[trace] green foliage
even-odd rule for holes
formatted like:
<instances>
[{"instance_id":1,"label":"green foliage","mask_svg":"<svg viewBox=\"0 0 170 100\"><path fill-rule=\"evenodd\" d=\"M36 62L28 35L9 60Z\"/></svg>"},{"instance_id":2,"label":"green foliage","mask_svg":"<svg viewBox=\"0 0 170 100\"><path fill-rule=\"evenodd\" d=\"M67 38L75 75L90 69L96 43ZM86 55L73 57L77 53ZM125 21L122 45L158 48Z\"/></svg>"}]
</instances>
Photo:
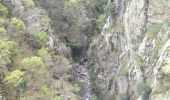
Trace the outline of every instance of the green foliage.
<instances>
[{"instance_id":1,"label":"green foliage","mask_svg":"<svg viewBox=\"0 0 170 100\"><path fill-rule=\"evenodd\" d=\"M106 16L104 15L106 14L102 14L98 17L97 22L97 24L100 30L101 30L105 23Z\"/></svg>"},{"instance_id":2,"label":"green foliage","mask_svg":"<svg viewBox=\"0 0 170 100\"><path fill-rule=\"evenodd\" d=\"M164 70L162 71L166 74L170 74L170 59L169 57L166 61L166 63L162 70Z\"/></svg>"},{"instance_id":3,"label":"green foliage","mask_svg":"<svg viewBox=\"0 0 170 100\"><path fill-rule=\"evenodd\" d=\"M9 63L11 63L12 58L18 53L18 49L16 47L16 43L14 41L10 41L5 39L1 40L0 41L0 57L1 55L0 60L0 65L5 65Z\"/></svg>"},{"instance_id":4,"label":"green foliage","mask_svg":"<svg viewBox=\"0 0 170 100\"><path fill-rule=\"evenodd\" d=\"M0 27L0 33L6 33L6 29L5 29L2 27Z\"/></svg>"},{"instance_id":5,"label":"green foliage","mask_svg":"<svg viewBox=\"0 0 170 100\"><path fill-rule=\"evenodd\" d=\"M31 7L35 7L35 4L33 0L25 0L26 4Z\"/></svg>"},{"instance_id":6,"label":"green foliage","mask_svg":"<svg viewBox=\"0 0 170 100\"><path fill-rule=\"evenodd\" d=\"M43 48L39 49L36 53L36 56L43 58L46 57L51 57L51 55L48 51L47 49Z\"/></svg>"},{"instance_id":7,"label":"green foliage","mask_svg":"<svg viewBox=\"0 0 170 100\"><path fill-rule=\"evenodd\" d=\"M8 83L7 84L11 85L15 87L19 85L23 80L23 78L24 72L23 72L19 70L14 70L16 71L9 72L7 73L4 80Z\"/></svg>"},{"instance_id":8,"label":"green foliage","mask_svg":"<svg viewBox=\"0 0 170 100\"><path fill-rule=\"evenodd\" d=\"M47 16L45 16L41 19L45 22L50 22L52 20L48 17L50 16L45 15Z\"/></svg>"},{"instance_id":9,"label":"green foliage","mask_svg":"<svg viewBox=\"0 0 170 100\"><path fill-rule=\"evenodd\" d=\"M90 100L99 100L97 96L93 95L94 96L90 97Z\"/></svg>"},{"instance_id":10,"label":"green foliage","mask_svg":"<svg viewBox=\"0 0 170 100\"><path fill-rule=\"evenodd\" d=\"M65 100L64 97L60 96L55 96L53 100Z\"/></svg>"},{"instance_id":11,"label":"green foliage","mask_svg":"<svg viewBox=\"0 0 170 100\"><path fill-rule=\"evenodd\" d=\"M70 1L68 2L73 4L77 3L77 0L68 0Z\"/></svg>"},{"instance_id":12,"label":"green foliage","mask_svg":"<svg viewBox=\"0 0 170 100\"><path fill-rule=\"evenodd\" d=\"M11 23L16 29L21 30L25 30L25 25L23 21L18 18L14 17L11 19Z\"/></svg>"},{"instance_id":13,"label":"green foliage","mask_svg":"<svg viewBox=\"0 0 170 100\"><path fill-rule=\"evenodd\" d=\"M48 42L48 34L46 32L40 31L42 32L37 32L35 35L37 42L41 44L44 44Z\"/></svg>"},{"instance_id":14,"label":"green foliage","mask_svg":"<svg viewBox=\"0 0 170 100\"><path fill-rule=\"evenodd\" d=\"M139 94L142 95L142 100L148 100L149 96L152 91L151 87L149 85L142 83L143 84L139 84L138 89Z\"/></svg>"},{"instance_id":15,"label":"green foliage","mask_svg":"<svg viewBox=\"0 0 170 100\"><path fill-rule=\"evenodd\" d=\"M73 91L78 94L81 92L81 88L79 84L75 84L74 87Z\"/></svg>"},{"instance_id":16,"label":"green foliage","mask_svg":"<svg viewBox=\"0 0 170 100\"><path fill-rule=\"evenodd\" d=\"M121 93L123 94L119 94L119 100L128 100L128 94L126 93Z\"/></svg>"},{"instance_id":17,"label":"green foliage","mask_svg":"<svg viewBox=\"0 0 170 100\"><path fill-rule=\"evenodd\" d=\"M35 56L28 58L24 58L21 62L22 66L26 69L32 72L36 72L37 70L37 74L39 71L41 73L42 69L43 71L45 67L44 68L44 64L41 58L36 56Z\"/></svg>"},{"instance_id":18,"label":"green foliage","mask_svg":"<svg viewBox=\"0 0 170 100\"><path fill-rule=\"evenodd\" d=\"M8 9L1 3L0 4L0 16L3 17L7 17L8 13Z\"/></svg>"},{"instance_id":19,"label":"green foliage","mask_svg":"<svg viewBox=\"0 0 170 100\"><path fill-rule=\"evenodd\" d=\"M41 95L44 96L51 96L52 92L52 90L50 89L51 88L46 85L44 85L42 86L40 92L41 90Z\"/></svg>"},{"instance_id":20,"label":"green foliage","mask_svg":"<svg viewBox=\"0 0 170 100\"><path fill-rule=\"evenodd\" d=\"M0 17L0 27L2 27L5 23L6 20L4 18Z\"/></svg>"},{"instance_id":21,"label":"green foliage","mask_svg":"<svg viewBox=\"0 0 170 100\"><path fill-rule=\"evenodd\" d=\"M148 33L149 38L154 39L155 38L157 34L160 30L162 26L162 23L152 23L148 28L147 35Z\"/></svg>"}]
</instances>

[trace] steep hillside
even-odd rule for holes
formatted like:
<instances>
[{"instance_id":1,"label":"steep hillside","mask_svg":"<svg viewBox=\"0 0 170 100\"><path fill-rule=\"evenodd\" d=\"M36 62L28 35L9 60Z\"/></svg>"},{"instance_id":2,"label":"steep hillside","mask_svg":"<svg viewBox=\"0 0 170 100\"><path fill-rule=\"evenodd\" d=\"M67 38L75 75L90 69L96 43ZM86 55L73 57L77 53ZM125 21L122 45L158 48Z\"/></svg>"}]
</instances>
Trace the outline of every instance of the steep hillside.
<instances>
[{"instance_id":1,"label":"steep hillside","mask_svg":"<svg viewBox=\"0 0 170 100\"><path fill-rule=\"evenodd\" d=\"M170 73L170 0L1 0L0 5L0 100L170 100L170 95L169 79Z\"/></svg>"}]
</instances>

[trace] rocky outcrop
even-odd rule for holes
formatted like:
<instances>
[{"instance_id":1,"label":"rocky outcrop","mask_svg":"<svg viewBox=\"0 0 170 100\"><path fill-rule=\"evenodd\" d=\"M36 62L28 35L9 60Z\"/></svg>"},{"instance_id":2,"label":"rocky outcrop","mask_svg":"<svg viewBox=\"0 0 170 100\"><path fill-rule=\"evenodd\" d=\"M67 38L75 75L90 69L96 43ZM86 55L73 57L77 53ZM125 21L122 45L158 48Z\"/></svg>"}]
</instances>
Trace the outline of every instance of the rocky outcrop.
<instances>
[{"instance_id":1,"label":"rocky outcrop","mask_svg":"<svg viewBox=\"0 0 170 100\"><path fill-rule=\"evenodd\" d=\"M139 100L143 99L148 100L150 94L151 100L155 100L157 96L156 91L157 85L152 85L154 80L156 84L162 84L163 80L165 85L166 84L163 72L161 70L163 67L164 60L167 58L167 49L169 48L168 44L169 34L169 22L165 21L168 19L168 6L163 6L168 2L164 1L140 0L132 0L126 1L120 0L116 0L115 3L117 14L111 19L118 19L111 22L107 22L103 28L102 32L98 39L93 42L89 51L89 58L93 59L94 63L92 65L92 69L95 73L94 86L97 86L104 98L109 97L106 99L110 100L114 98L125 98L122 100L128 100L128 99L132 100L139 99ZM167 99L168 93L168 89L166 94L160 94L166 96L164 97L161 98ZM152 88L152 93L150 92Z\"/></svg>"}]
</instances>

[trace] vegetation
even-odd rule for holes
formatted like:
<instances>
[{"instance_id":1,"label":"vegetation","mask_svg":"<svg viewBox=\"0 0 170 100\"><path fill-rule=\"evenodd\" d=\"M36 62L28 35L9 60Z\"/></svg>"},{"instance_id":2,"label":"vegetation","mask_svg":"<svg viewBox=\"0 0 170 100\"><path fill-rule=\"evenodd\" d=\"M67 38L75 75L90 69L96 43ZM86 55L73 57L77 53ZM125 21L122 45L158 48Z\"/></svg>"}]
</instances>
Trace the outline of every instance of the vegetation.
<instances>
[{"instance_id":1,"label":"vegetation","mask_svg":"<svg viewBox=\"0 0 170 100\"><path fill-rule=\"evenodd\" d=\"M33 0L25 0L26 4L31 7L35 7L35 4Z\"/></svg>"},{"instance_id":2,"label":"vegetation","mask_svg":"<svg viewBox=\"0 0 170 100\"><path fill-rule=\"evenodd\" d=\"M41 32L37 32L35 35L37 42L43 45L47 43L48 41L48 34L46 32L42 31Z\"/></svg>"},{"instance_id":3,"label":"vegetation","mask_svg":"<svg viewBox=\"0 0 170 100\"><path fill-rule=\"evenodd\" d=\"M163 68L163 72L168 75L170 75L170 58L166 58L168 59L164 62L166 63L164 67Z\"/></svg>"},{"instance_id":4,"label":"vegetation","mask_svg":"<svg viewBox=\"0 0 170 100\"><path fill-rule=\"evenodd\" d=\"M35 55L42 58L47 57L51 57L51 55L46 48L42 48L38 50Z\"/></svg>"},{"instance_id":5,"label":"vegetation","mask_svg":"<svg viewBox=\"0 0 170 100\"><path fill-rule=\"evenodd\" d=\"M8 13L8 9L1 3L0 4L0 16L3 17L7 17Z\"/></svg>"},{"instance_id":6,"label":"vegetation","mask_svg":"<svg viewBox=\"0 0 170 100\"><path fill-rule=\"evenodd\" d=\"M142 83L143 84L139 84L138 89L139 94L142 95L142 99L144 100L148 100L149 96L152 91L151 87L149 85Z\"/></svg>"},{"instance_id":7,"label":"vegetation","mask_svg":"<svg viewBox=\"0 0 170 100\"><path fill-rule=\"evenodd\" d=\"M45 22L50 22L52 20L48 17L50 16L45 15L47 16L45 16L41 19Z\"/></svg>"},{"instance_id":8,"label":"vegetation","mask_svg":"<svg viewBox=\"0 0 170 100\"><path fill-rule=\"evenodd\" d=\"M43 85L40 91L41 91L42 96L51 96L52 94L52 90L50 89L51 88L46 85Z\"/></svg>"},{"instance_id":9,"label":"vegetation","mask_svg":"<svg viewBox=\"0 0 170 100\"><path fill-rule=\"evenodd\" d=\"M44 64L41 58L39 57L34 56L29 58L24 58L21 62L22 65L24 69L30 70L32 72L36 72L37 71L41 73L42 69L43 71L45 67L44 68Z\"/></svg>"},{"instance_id":10,"label":"vegetation","mask_svg":"<svg viewBox=\"0 0 170 100\"><path fill-rule=\"evenodd\" d=\"M149 37L149 38L154 39L155 38L157 34L160 30L162 26L162 23L151 23L153 24L149 25L147 33Z\"/></svg>"},{"instance_id":11,"label":"vegetation","mask_svg":"<svg viewBox=\"0 0 170 100\"><path fill-rule=\"evenodd\" d=\"M73 91L78 94L80 93L81 89L80 85L79 84L75 84L74 87Z\"/></svg>"},{"instance_id":12,"label":"vegetation","mask_svg":"<svg viewBox=\"0 0 170 100\"><path fill-rule=\"evenodd\" d=\"M25 25L23 21L18 18L14 17L11 19L11 23L16 29L21 30L25 30Z\"/></svg>"},{"instance_id":13,"label":"vegetation","mask_svg":"<svg viewBox=\"0 0 170 100\"><path fill-rule=\"evenodd\" d=\"M6 33L6 29L5 29L2 27L0 27L0 33Z\"/></svg>"},{"instance_id":14,"label":"vegetation","mask_svg":"<svg viewBox=\"0 0 170 100\"><path fill-rule=\"evenodd\" d=\"M14 70L16 71L9 72L6 74L5 79L6 83L10 85L15 87L19 85L23 80L23 78L24 72L23 72L19 70Z\"/></svg>"},{"instance_id":15,"label":"vegetation","mask_svg":"<svg viewBox=\"0 0 170 100\"><path fill-rule=\"evenodd\" d=\"M100 30L101 30L105 23L105 18L106 20L105 14L101 14L97 20L97 24Z\"/></svg>"},{"instance_id":16,"label":"vegetation","mask_svg":"<svg viewBox=\"0 0 170 100\"><path fill-rule=\"evenodd\" d=\"M2 39L1 41L0 39L0 57L1 55L0 60L0 65L5 65L11 63L11 62L14 57L18 52L18 49L16 47L16 43L14 41L10 41L6 39Z\"/></svg>"},{"instance_id":17,"label":"vegetation","mask_svg":"<svg viewBox=\"0 0 170 100\"><path fill-rule=\"evenodd\" d=\"M4 26L5 22L6 22L5 18L0 17L0 27Z\"/></svg>"},{"instance_id":18,"label":"vegetation","mask_svg":"<svg viewBox=\"0 0 170 100\"><path fill-rule=\"evenodd\" d=\"M77 0L69 0L69 3L76 4L77 2Z\"/></svg>"},{"instance_id":19,"label":"vegetation","mask_svg":"<svg viewBox=\"0 0 170 100\"><path fill-rule=\"evenodd\" d=\"M56 96L55 95L54 100L64 100L64 97L60 96Z\"/></svg>"}]
</instances>

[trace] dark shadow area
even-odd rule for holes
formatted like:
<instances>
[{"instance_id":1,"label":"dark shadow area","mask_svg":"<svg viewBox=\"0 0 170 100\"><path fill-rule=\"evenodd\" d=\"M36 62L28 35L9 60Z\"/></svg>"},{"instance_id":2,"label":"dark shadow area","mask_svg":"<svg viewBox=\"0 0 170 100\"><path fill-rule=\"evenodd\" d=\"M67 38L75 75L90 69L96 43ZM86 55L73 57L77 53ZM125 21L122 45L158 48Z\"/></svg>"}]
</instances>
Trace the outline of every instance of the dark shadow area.
<instances>
[{"instance_id":1,"label":"dark shadow area","mask_svg":"<svg viewBox=\"0 0 170 100\"><path fill-rule=\"evenodd\" d=\"M72 45L70 46L72 53L72 57L74 61L74 62L78 62L82 60L81 59L83 55L83 46L79 45Z\"/></svg>"}]
</instances>

